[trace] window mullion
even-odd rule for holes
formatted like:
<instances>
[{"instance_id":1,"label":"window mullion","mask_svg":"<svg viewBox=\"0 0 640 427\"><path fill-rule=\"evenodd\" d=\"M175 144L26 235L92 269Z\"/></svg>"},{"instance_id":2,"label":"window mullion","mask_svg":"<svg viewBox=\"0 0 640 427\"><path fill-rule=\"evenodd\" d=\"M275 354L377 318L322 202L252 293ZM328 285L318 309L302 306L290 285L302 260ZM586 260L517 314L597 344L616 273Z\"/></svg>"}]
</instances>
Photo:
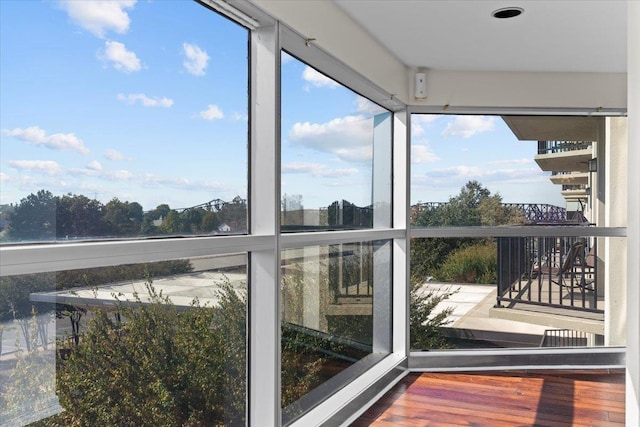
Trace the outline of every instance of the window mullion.
<instances>
[{"instance_id":1,"label":"window mullion","mask_svg":"<svg viewBox=\"0 0 640 427\"><path fill-rule=\"evenodd\" d=\"M275 243L268 249L251 252L250 259L249 328L249 387L248 424L252 426L271 426L280 425L280 333L279 300L279 252L278 245L280 185L279 150L278 144L279 124L278 115L280 51L278 29L278 24L253 31L251 35L251 84L250 118L251 122L250 155L250 221L252 233L272 235Z\"/></svg>"}]
</instances>

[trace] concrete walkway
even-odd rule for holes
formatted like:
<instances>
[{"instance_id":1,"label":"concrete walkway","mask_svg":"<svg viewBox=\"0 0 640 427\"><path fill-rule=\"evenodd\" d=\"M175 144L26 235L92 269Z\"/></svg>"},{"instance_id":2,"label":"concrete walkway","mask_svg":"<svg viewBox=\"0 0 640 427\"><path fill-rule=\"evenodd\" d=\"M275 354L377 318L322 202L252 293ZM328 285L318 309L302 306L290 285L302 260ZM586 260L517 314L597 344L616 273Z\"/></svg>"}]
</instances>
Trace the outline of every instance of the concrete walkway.
<instances>
[{"instance_id":1,"label":"concrete walkway","mask_svg":"<svg viewBox=\"0 0 640 427\"><path fill-rule=\"evenodd\" d=\"M449 319L453 321L445 328L448 335L460 338L493 342L499 345L511 347L538 346L547 327L524 322L503 319L491 316L491 312L494 308L497 290L495 285L464 284L427 282L421 289L422 293L433 289L435 292L458 291L442 302L434 310L435 314L449 307L453 308L453 312Z\"/></svg>"}]
</instances>

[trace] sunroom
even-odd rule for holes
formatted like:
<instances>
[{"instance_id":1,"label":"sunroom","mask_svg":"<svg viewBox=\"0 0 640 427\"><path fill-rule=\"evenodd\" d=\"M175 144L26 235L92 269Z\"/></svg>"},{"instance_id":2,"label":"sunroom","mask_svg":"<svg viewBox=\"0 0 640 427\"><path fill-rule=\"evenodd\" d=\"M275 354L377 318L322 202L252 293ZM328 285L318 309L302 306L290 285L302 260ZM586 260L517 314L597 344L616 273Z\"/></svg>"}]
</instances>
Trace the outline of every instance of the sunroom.
<instances>
[{"instance_id":1,"label":"sunroom","mask_svg":"<svg viewBox=\"0 0 640 427\"><path fill-rule=\"evenodd\" d=\"M130 424L135 425L348 425L409 372L488 371L503 372L519 369L624 369L626 377L626 425L640 424L640 263L640 172L640 6L633 1L481 1L308 1L214 0L152 2L148 1L0 2L2 24L0 254L0 425Z\"/></svg>"}]
</instances>

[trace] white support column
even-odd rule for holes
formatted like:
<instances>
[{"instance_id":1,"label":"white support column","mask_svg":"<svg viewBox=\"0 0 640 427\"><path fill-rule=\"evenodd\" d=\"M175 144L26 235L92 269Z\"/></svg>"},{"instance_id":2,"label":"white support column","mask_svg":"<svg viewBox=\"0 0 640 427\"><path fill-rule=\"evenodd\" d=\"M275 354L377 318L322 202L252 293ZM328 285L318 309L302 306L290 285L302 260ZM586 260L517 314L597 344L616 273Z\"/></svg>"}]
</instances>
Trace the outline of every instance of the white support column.
<instances>
[{"instance_id":1,"label":"white support column","mask_svg":"<svg viewBox=\"0 0 640 427\"><path fill-rule=\"evenodd\" d=\"M251 234L273 236L273 246L265 250L252 252L250 257L249 330L248 418L250 426L280 426L280 345L279 280L280 282L278 239L280 208L279 93L279 72L280 62L278 28L277 24L272 27L256 29L251 36L251 81L250 118L251 122L250 161L250 204Z\"/></svg>"},{"instance_id":2,"label":"white support column","mask_svg":"<svg viewBox=\"0 0 640 427\"><path fill-rule=\"evenodd\" d=\"M394 240L393 251L393 273L392 282L393 320L392 327L393 353L409 357L409 330L408 326L409 306L409 252L410 248L409 229L410 181L410 134L408 130L410 126L410 114L407 110L394 113L393 142L393 166L394 170L393 177L393 227L397 229L405 229L404 238Z\"/></svg>"},{"instance_id":3,"label":"white support column","mask_svg":"<svg viewBox=\"0 0 640 427\"><path fill-rule=\"evenodd\" d=\"M628 0L627 71L628 137L628 179L627 183L628 201L628 232L627 243L628 253L627 276L627 321L626 388L626 426L640 426L640 309L640 226L640 86L640 2L633 0Z\"/></svg>"},{"instance_id":4,"label":"white support column","mask_svg":"<svg viewBox=\"0 0 640 427\"><path fill-rule=\"evenodd\" d=\"M626 248L627 243L625 238L599 238L598 243L598 258L604 259L603 268L599 262L599 275L603 278L598 277L598 295L602 295L601 287L604 291L605 301L605 346L616 346L625 345L626 339L626 318L627 302L626 293L627 276L626 272L627 258ZM604 221L597 224L609 227L625 227L627 223L627 154L628 150L627 135L627 117L611 117L605 119L605 127L604 155L599 158L599 169L601 164L605 162L603 184L605 197L603 205L604 211ZM601 282L606 286L600 286ZM598 171L599 177L602 172Z\"/></svg>"}]
</instances>

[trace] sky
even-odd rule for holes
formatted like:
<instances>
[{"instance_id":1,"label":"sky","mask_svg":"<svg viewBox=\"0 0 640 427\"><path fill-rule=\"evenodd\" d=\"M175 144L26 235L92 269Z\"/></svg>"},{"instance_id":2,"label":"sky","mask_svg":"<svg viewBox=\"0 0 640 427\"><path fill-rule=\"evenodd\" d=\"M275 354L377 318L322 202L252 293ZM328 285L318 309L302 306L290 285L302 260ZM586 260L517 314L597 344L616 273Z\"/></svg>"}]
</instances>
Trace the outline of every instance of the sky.
<instances>
[{"instance_id":1,"label":"sky","mask_svg":"<svg viewBox=\"0 0 640 427\"><path fill-rule=\"evenodd\" d=\"M165 202L175 209L193 206L215 199L230 200L237 196L247 198L248 73L247 30L194 2L166 0L77 1L73 0L0 0L0 204L14 203L43 188L57 195L82 194L105 203L114 198L139 203L148 211ZM317 208L343 198L361 206L371 204L373 117L384 110L289 55L282 54L282 194L297 195L305 208ZM414 116L412 132L412 201L444 201L457 194L466 181L475 179L508 202L563 203L560 191L533 162L537 143L517 141L500 117L462 116Z\"/></svg>"}]
</instances>

